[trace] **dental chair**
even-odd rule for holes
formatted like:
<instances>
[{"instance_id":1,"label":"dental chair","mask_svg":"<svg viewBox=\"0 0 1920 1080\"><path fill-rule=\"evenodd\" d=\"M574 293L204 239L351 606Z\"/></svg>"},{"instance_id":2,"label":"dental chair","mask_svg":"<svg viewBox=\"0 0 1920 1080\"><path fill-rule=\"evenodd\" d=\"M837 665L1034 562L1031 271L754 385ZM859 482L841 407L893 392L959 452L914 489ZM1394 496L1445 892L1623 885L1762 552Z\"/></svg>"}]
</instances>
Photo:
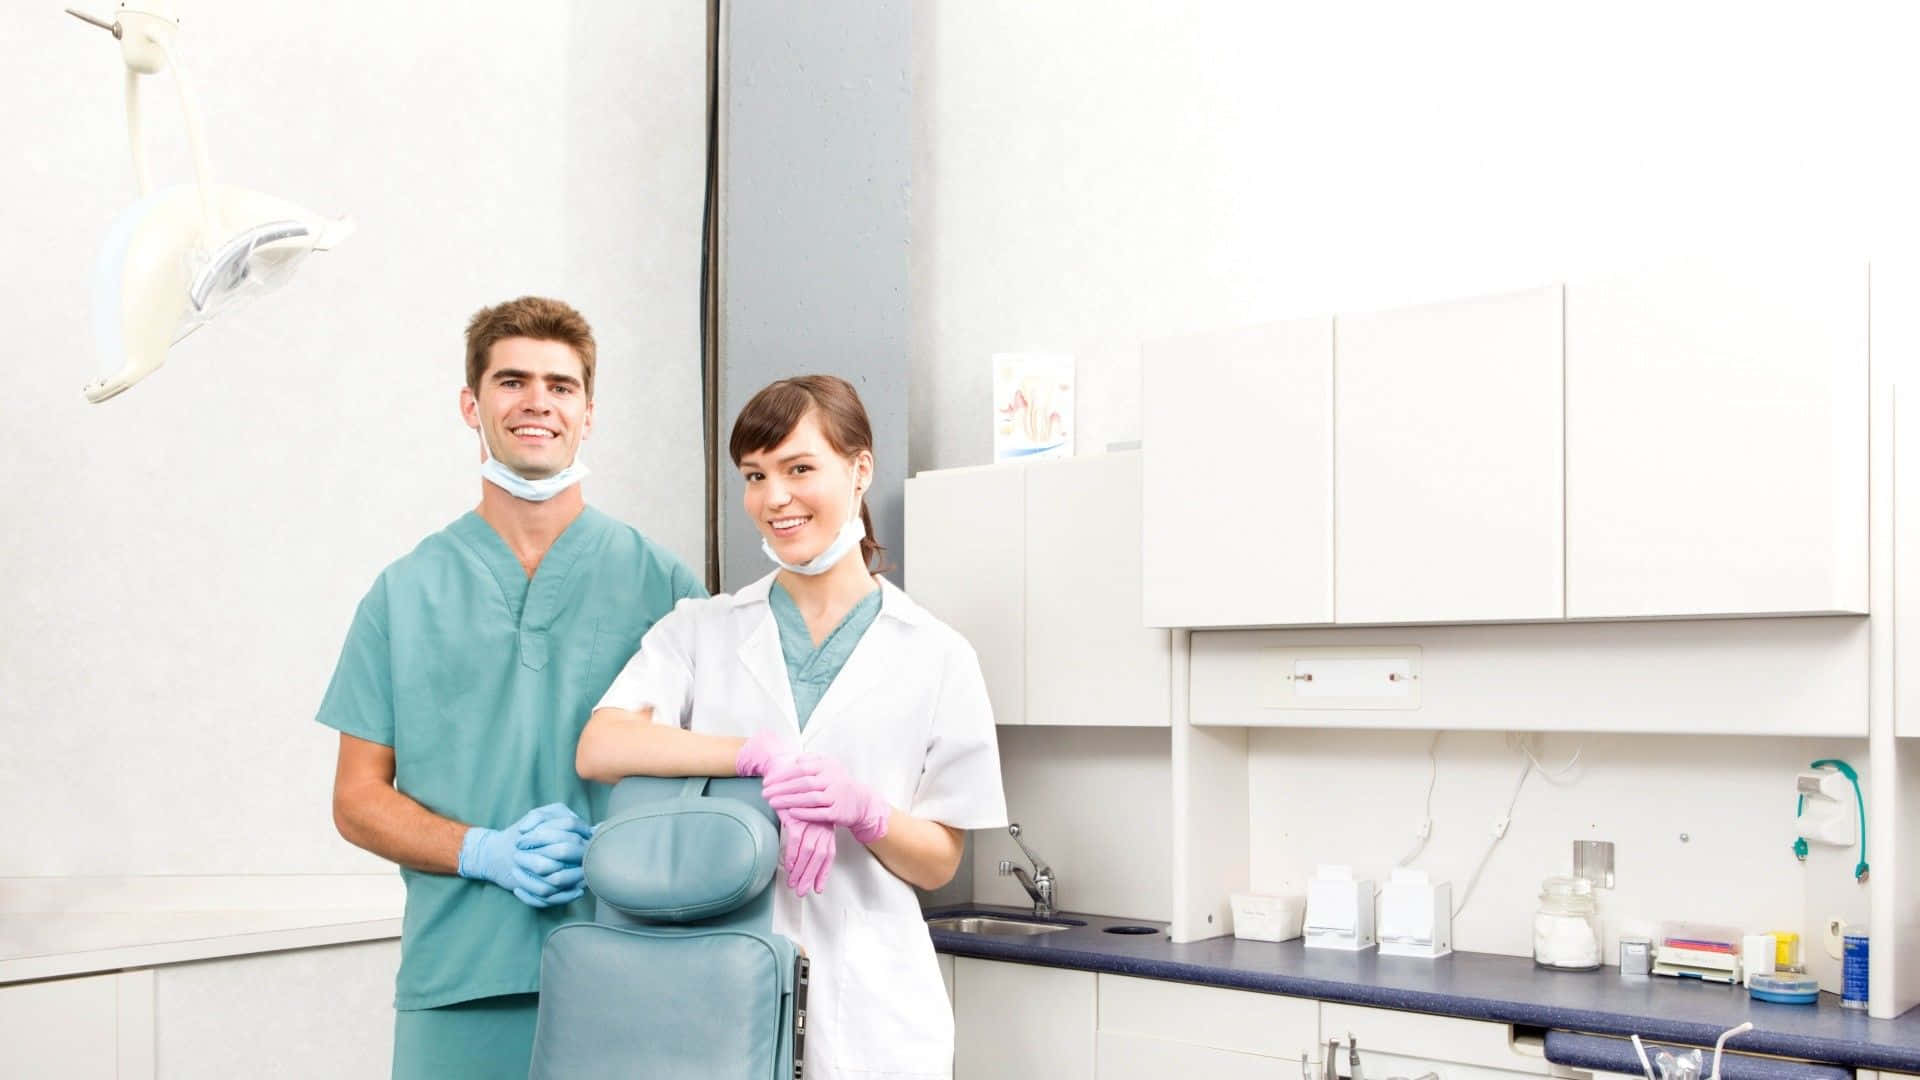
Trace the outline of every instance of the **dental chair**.
<instances>
[{"instance_id":1,"label":"dental chair","mask_svg":"<svg viewBox=\"0 0 1920 1080\"><path fill-rule=\"evenodd\" d=\"M590 842L584 862L587 884L596 898L595 921L564 925L550 934L543 948L540 998L530 1080L590 1078L668 1080L800 1080L803 1061L807 959L794 942L771 932L772 882L778 861L779 839L775 815L761 797L759 778L629 778L615 785L607 818Z\"/></svg>"}]
</instances>

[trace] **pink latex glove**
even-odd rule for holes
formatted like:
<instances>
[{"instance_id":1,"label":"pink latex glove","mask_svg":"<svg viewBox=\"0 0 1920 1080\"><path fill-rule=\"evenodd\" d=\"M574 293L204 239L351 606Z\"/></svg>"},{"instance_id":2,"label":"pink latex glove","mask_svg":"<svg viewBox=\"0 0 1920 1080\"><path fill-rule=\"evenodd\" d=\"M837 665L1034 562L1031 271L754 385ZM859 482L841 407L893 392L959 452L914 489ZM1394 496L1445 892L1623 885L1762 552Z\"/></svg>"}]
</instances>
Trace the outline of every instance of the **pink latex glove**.
<instances>
[{"instance_id":1,"label":"pink latex glove","mask_svg":"<svg viewBox=\"0 0 1920 1080\"><path fill-rule=\"evenodd\" d=\"M834 826L798 820L782 812L782 850L781 865L787 869L787 885L800 897L823 893L825 883L836 853Z\"/></svg>"},{"instance_id":2,"label":"pink latex glove","mask_svg":"<svg viewBox=\"0 0 1920 1080\"><path fill-rule=\"evenodd\" d=\"M792 755L797 749L784 734L771 731L763 730L748 738L736 756L735 769L737 776L763 776L776 760Z\"/></svg>"},{"instance_id":3,"label":"pink latex glove","mask_svg":"<svg viewBox=\"0 0 1920 1080\"><path fill-rule=\"evenodd\" d=\"M890 806L871 789L852 778L835 758L820 754L804 753L773 763L763 780L763 794L772 808L801 821L846 827L861 843L870 844L886 835Z\"/></svg>"},{"instance_id":4,"label":"pink latex glove","mask_svg":"<svg viewBox=\"0 0 1920 1080\"><path fill-rule=\"evenodd\" d=\"M799 896L822 893L836 850L836 843L832 826L795 819L788 813L778 812L782 843L780 866L787 871L787 885ZM770 731L760 731L746 740L736 757L735 770L737 776L761 776L777 764L791 757L798 750L783 734Z\"/></svg>"}]
</instances>

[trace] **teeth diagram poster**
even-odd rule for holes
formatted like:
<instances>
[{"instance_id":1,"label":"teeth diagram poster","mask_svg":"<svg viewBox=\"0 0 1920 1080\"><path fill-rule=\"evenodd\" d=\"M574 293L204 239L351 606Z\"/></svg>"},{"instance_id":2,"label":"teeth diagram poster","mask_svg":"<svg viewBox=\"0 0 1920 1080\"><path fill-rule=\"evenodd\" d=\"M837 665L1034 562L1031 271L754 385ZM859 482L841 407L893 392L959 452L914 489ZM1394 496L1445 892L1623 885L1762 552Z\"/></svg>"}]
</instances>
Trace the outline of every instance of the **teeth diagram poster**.
<instances>
[{"instance_id":1,"label":"teeth diagram poster","mask_svg":"<svg viewBox=\"0 0 1920 1080\"><path fill-rule=\"evenodd\" d=\"M1041 460L1073 456L1074 358L1067 353L1002 353L993 355L994 381L994 461Z\"/></svg>"}]
</instances>

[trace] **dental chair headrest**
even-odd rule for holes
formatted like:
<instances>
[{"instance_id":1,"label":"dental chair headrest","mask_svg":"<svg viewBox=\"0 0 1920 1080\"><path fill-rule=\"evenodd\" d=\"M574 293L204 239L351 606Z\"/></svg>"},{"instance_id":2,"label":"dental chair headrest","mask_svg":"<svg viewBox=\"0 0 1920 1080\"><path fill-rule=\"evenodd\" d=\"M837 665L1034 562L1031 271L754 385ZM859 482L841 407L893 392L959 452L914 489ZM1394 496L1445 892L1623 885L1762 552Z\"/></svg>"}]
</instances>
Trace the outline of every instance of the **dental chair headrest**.
<instances>
[{"instance_id":1,"label":"dental chair headrest","mask_svg":"<svg viewBox=\"0 0 1920 1080\"><path fill-rule=\"evenodd\" d=\"M601 902L638 919L669 923L693 922L734 911L759 896L771 882L778 861L779 836L770 814L758 797L759 780L750 778L742 794L700 794L708 785L706 779L627 778L616 789L612 816L599 828L588 847L583 866L588 886ZM715 789L737 786L721 780Z\"/></svg>"}]
</instances>

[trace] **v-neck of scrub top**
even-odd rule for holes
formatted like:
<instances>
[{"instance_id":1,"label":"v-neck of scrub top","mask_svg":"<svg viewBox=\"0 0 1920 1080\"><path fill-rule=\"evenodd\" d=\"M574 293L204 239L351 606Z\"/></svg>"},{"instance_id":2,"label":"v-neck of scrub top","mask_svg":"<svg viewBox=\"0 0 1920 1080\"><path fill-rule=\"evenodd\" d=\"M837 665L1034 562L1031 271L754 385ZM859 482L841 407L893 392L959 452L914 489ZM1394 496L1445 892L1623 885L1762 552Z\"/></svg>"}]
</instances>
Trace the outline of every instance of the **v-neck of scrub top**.
<instances>
[{"instance_id":1,"label":"v-neck of scrub top","mask_svg":"<svg viewBox=\"0 0 1920 1080\"><path fill-rule=\"evenodd\" d=\"M777 581L772 584L769 601L778 629L799 728L804 730L812 713L850 657L854 649L881 609L882 590L877 588L858 601L816 649L804 617L788 592Z\"/></svg>"},{"instance_id":2,"label":"v-neck of scrub top","mask_svg":"<svg viewBox=\"0 0 1920 1080\"><path fill-rule=\"evenodd\" d=\"M604 536L611 520L588 505L561 533L543 557L531 578L506 542L477 511L470 511L455 521L448 530L486 566L497 583L504 606L519 632L520 658L524 665L536 671L544 668L549 654L548 630L564 608L566 578L582 554L592 550Z\"/></svg>"}]
</instances>

